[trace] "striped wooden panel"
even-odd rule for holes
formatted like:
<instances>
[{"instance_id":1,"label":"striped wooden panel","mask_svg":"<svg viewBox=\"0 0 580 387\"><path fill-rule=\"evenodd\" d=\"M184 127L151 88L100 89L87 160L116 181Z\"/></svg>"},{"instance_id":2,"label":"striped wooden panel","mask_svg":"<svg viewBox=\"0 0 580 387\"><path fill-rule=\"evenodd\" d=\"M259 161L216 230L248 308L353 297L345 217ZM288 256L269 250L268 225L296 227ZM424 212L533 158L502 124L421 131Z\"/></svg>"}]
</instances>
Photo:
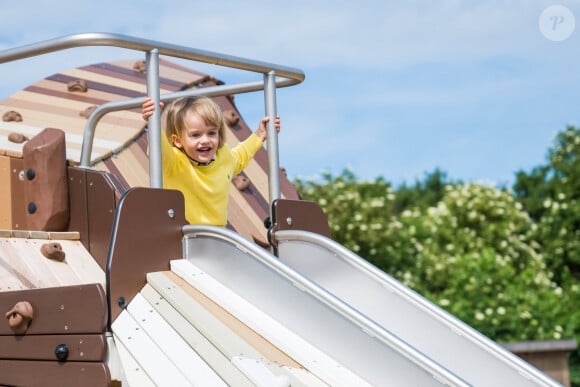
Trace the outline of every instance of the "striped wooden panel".
<instances>
[{"instance_id":1,"label":"striped wooden panel","mask_svg":"<svg viewBox=\"0 0 580 387\"><path fill-rule=\"evenodd\" d=\"M164 318L172 327L204 360L211 368L215 370L226 383L231 386L249 387L254 385L231 363L230 359L215 346L179 312L161 295L154 289L148 283L140 292L148 301Z\"/></svg>"},{"instance_id":2,"label":"striped wooden panel","mask_svg":"<svg viewBox=\"0 0 580 387\"><path fill-rule=\"evenodd\" d=\"M223 324L223 328L232 333L221 332L218 336L227 335L234 333L238 340L242 340L238 344L234 344L235 340L226 340L223 336L222 340L228 342L221 345L231 347L227 350L230 357L242 354L247 356L259 358L263 357L275 364L298 368L303 367L289 356L246 325L210 298L173 271L148 274L148 281L156 289L183 314L185 310L192 311L197 310L198 314L208 313L207 320L198 328L206 332L211 338L210 330L217 325ZM179 300L188 304L192 309L179 304ZM170 288L174 288L173 294L165 291ZM214 321L208 325L207 321Z\"/></svg>"},{"instance_id":3,"label":"striped wooden panel","mask_svg":"<svg viewBox=\"0 0 580 387\"><path fill-rule=\"evenodd\" d=\"M183 325L183 318L190 325L187 331L193 334L193 347L204 359L213 368L231 385L240 385L240 372L257 385L322 386L326 384L268 341L214 302L194 287L172 272L148 273L148 285L141 291L156 309L160 303L164 304L163 311L170 311L171 324ZM256 378L255 369L265 374L264 378ZM247 368L243 363L247 361L253 365ZM285 384L280 381L285 379L290 382ZM180 317L176 320L171 315L173 314ZM200 335L201 341L196 339L196 335ZM238 370L232 369L233 364ZM180 332L186 329L182 326ZM261 379L262 383L256 381Z\"/></svg>"}]
</instances>

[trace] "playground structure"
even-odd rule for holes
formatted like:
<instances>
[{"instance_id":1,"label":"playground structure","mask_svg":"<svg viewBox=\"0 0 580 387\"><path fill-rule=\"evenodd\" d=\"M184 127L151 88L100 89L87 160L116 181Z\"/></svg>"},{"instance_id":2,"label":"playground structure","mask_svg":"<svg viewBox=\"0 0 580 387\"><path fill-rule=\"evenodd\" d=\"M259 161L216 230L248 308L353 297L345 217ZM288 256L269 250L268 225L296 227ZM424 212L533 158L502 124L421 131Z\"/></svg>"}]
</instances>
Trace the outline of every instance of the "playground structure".
<instances>
[{"instance_id":1,"label":"playground structure","mask_svg":"<svg viewBox=\"0 0 580 387\"><path fill-rule=\"evenodd\" d=\"M235 179L231 187L228 226L224 228L186 224L182 193L162 188L160 144L160 114L157 110L146 125L139 112L145 95L157 102L188 96L211 96L224 112L230 128L225 141L232 146L252 133L234 104L234 94L263 91L266 116L276 116L276 88L297 85L305 79L298 69L117 34L96 33L71 35L0 52L0 64L83 46L114 46L145 53L145 60L102 63L64 71L47 77L0 103L0 186L0 307L7 320L0 328L0 385L154 385L311 386L342 385L557 386L554 380L330 239L326 217L316 204L301 200L278 164L277 134L270 119L267 150L261 149L246 170ZM259 81L230 85L159 56L216 64L259 74Z\"/></svg>"}]
</instances>

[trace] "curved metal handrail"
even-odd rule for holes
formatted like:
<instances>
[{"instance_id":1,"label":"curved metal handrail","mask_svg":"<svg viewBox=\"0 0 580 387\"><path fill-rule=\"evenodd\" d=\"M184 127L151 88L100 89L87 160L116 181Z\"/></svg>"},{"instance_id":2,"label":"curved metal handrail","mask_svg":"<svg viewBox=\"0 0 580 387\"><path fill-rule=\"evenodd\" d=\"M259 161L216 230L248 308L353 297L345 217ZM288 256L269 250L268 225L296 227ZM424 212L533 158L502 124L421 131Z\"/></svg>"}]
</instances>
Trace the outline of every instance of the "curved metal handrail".
<instances>
[{"instance_id":1,"label":"curved metal handrail","mask_svg":"<svg viewBox=\"0 0 580 387\"><path fill-rule=\"evenodd\" d=\"M158 49L158 54L239 69L264 74L274 70L277 75L293 80L295 84L301 83L306 77L301 70L289 67L203 50L153 40L138 38L126 35L113 33L81 33L69 35L19 47L0 51L0 63L4 63L76 47L89 46L109 46L149 52L154 49Z\"/></svg>"},{"instance_id":2,"label":"curved metal handrail","mask_svg":"<svg viewBox=\"0 0 580 387\"><path fill-rule=\"evenodd\" d=\"M76 47L91 46L109 46L146 52L147 78L147 93L157 106L161 100L166 101L186 95L197 95L214 96L261 90L265 91L265 105L266 115L271 118L267 125L268 147L269 198L271 203L280 198L280 178L277 133L275 129L276 103L275 88L300 84L306 77L301 70L285 66L259 61L147 39L112 33L78 33L6 50L0 52L0 64ZM249 83L226 85L180 93L171 93L161 97L159 91L159 55L163 55L263 74L263 80L258 83ZM85 126L80 163L81 167L89 167L92 148L97 123L106 113L141 106L142 97L127 100L105 103L91 113ZM162 188L160 117L160 110L156 108L149 120L149 152L150 186L156 188Z\"/></svg>"}]
</instances>

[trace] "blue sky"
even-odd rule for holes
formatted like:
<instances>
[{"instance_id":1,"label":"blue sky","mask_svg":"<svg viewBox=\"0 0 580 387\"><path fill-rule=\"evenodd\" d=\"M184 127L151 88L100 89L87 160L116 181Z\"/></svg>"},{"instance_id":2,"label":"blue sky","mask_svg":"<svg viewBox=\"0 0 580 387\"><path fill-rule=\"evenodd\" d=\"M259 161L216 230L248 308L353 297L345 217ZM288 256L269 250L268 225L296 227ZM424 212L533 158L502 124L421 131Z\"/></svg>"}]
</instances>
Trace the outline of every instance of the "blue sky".
<instances>
[{"instance_id":1,"label":"blue sky","mask_svg":"<svg viewBox=\"0 0 580 387\"><path fill-rule=\"evenodd\" d=\"M467 1L451 0L429 1L317 1L299 0L290 2L242 1L122 1L114 0L49 2L22 0L1 11L0 50L74 33L87 32L115 32L300 68L306 75L305 83L277 91L278 111L284 123L279 139L281 166L285 167L290 177L311 178L327 170L336 175L348 167L361 179L369 180L381 176L396 185L403 182L412 183L439 167L452 179L512 185L516 170L528 170L542 163L555 134L569 124L580 125L580 1ZM139 52L97 47L63 51L43 56L40 60L27 60L1 65L0 100L38 80L62 70L98 62L142 57ZM252 128L264 114L262 94L236 96L237 107ZM216 66L191 63L190 67L206 72L228 83L260 79L256 74L243 74ZM552 5L564 5L576 19L575 28L569 14L561 24L541 13ZM568 27L568 38L558 41L550 40L562 27ZM552 20L552 32L545 30Z\"/></svg>"}]
</instances>

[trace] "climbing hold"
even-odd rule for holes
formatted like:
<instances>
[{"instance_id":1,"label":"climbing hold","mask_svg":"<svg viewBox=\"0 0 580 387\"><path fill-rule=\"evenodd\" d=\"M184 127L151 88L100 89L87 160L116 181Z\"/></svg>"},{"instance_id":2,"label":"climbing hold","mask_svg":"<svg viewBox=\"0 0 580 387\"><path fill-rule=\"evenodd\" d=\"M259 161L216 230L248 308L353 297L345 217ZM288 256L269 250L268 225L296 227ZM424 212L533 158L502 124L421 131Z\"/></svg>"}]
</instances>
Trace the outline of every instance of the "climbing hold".
<instances>
[{"instance_id":1,"label":"climbing hold","mask_svg":"<svg viewBox=\"0 0 580 387\"><path fill-rule=\"evenodd\" d=\"M97 105L93 105L88 107L79 113L79 115L85 118L88 118L93 111L97 108Z\"/></svg>"},{"instance_id":2,"label":"climbing hold","mask_svg":"<svg viewBox=\"0 0 580 387\"><path fill-rule=\"evenodd\" d=\"M237 125L240 119L240 117L236 111L234 110L227 110L223 112L223 115L229 127L233 127Z\"/></svg>"},{"instance_id":3,"label":"climbing hold","mask_svg":"<svg viewBox=\"0 0 580 387\"><path fill-rule=\"evenodd\" d=\"M65 258L65 253L62 249L62 247L59 243L53 242L49 242L51 243L46 243L41 246L41 253L47 258L58 261L62 262Z\"/></svg>"},{"instance_id":4,"label":"climbing hold","mask_svg":"<svg viewBox=\"0 0 580 387\"><path fill-rule=\"evenodd\" d=\"M243 191L247 189L250 183L249 179L244 176L238 175L233 177L232 182L236 188L240 191Z\"/></svg>"},{"instance_id":5,"label":"climbing hold","mask_svg":"<svg viewBox=\"0 0 580 387\"><path fill-rule=\"evenodd\" d=\"M37 208L36 204L34 202L30 202L28 205L27 209L29 214L34 214L36 212Z\"/></svg>"},{"instance_id":6,"label":"climbing hold","mask_svg":"<svg viewBox=\"0 0 580 387\"><path fill-rule=\"evenodd\" d=\"M29 327L33 318L33 309L30 303L26 301L21 301L16 303L12 309L4 315L8 320L8 322L10 327L16 334L21 335L25 333Z\"/></svg>"},{"instance_id":7,"label":"climbing hold","mask_svg":"<svg viewBox=\"0 0 580 387\"><path fill-rule=\"evenodd\" d=\"M88 91L88 86L86 81L84 80L79 80L81 79L73 81L68 82L67 87L68 91L73 92L83 92L83 93Z\"/></svg>"},{"instance_id":8,"label":"climbing hold","mask_svg":"<svg viewBox=\"0 0 580 387\"><path fill-rule=\"evenodd\" d=\"M17 143L19 144L29 140L26 136L20 133L13 132L8 135L8 139L10 142Z\"/></svg>"},{"instance_id":9,"label":"climbing hold","mask_svg":"<svg viewBox=\"0 0 580 387\"><path fill-rule=\"evenodd\" d=\"M17 122L21 122L22 120L22 115L19 113L13 110L10 110L3 114L3 121L8 122L13 122L11 121Z\"/></svg>"},{"instance_id":10,"label":"climbing hold","mask_svg":"<svg viewBox=\"0 0 580 387\"><path fill-rule=\"evenodd\" d=\"M145 74L146 72L146 62L143 60L139 60L141 61L136 61L133 66L133 70Z\"/></svg>"}]
</instances>

